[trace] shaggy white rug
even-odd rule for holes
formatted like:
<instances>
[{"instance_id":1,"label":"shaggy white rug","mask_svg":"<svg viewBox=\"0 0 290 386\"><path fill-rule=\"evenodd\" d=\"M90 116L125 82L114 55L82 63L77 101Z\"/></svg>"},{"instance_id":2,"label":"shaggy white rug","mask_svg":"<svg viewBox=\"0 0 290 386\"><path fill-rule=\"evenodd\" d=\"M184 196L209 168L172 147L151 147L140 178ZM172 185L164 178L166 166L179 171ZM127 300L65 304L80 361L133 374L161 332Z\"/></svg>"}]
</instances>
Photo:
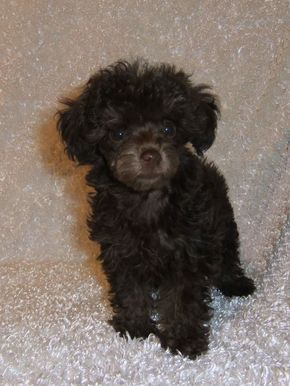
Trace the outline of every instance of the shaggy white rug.
<instances>
[{"instance_id":1,"label":"shaggy white rug","mask_svg":"<svg viewBox=\"0 0 290 386\"><path fill-rule=\"evenodd\" d=\"M41 0L27 1L16 0L1 2L1 50L0 213L1 235L0 256L0 385L59 385L290 385L289 310L289 195L290 191L289 120L289 4L286 0L252 1L150 1L125 0L121 2L110 0L63 1ZM216 143L207 156L217 163L227 178L241 236L241 257L247 273L256 280L257 291L252 298L227 300L216 291L213 295L214 318L209 352L193 361L162 351L155 336L143 341L120 339L106 321L111 313L107 300L107 283L95 258L99 248L88 241L85 220L88 211L84 178L85 168L78 168L67 161L56 134L54 116L58 97L72 93L76 86L83 83L93 71L121 57L143 56L154 61L168 61L193 72L197 82L210 82L222 100L222 117Z\"/></svg>"}]
</instances>

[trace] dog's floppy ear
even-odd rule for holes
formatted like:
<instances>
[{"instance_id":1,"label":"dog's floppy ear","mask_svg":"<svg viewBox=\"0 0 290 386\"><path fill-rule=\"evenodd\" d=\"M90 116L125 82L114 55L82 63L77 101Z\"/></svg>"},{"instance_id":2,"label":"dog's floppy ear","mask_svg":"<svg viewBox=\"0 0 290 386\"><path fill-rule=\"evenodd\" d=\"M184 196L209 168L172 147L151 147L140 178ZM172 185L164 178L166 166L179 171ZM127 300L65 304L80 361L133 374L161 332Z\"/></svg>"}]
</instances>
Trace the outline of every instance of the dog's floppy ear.
<instances>
[{"instance_id":1,"label":"dog's floppy ear","mask_svg":"<svg viewBox=\"0 0 290 386\"><path fill-rule=\"evenodd\" d=\"M193 129L191 132L189 140L195 148L198 154L201 154L207 150L213 143L215 138L215 134L217 125L217 120L220 114L217 97L210 92L210 87L206 85L202 84L197 86L192 87L191 100L193 111L192 109L193 119Z\"/></svg>"},{"instance_id":2,"label":"dog's floppy ear","mask_svg":"<svg viewBox=\"0 0 290 386\"><path fill-rule=\"evenodd\" d=\"M97 137L95 132L97 128L93 127L91 109L91 104L94 103L97 111L97 107L96 89L92 92L91 87L92 79L90 79L81 95L76 99L62 99L60 102L66 107L62 110L58 111L58 124L57 126L61 136L66 146L66 151L70 159L76 160L80 164L93 164L99 156L98 148ZM95 140L91 139L93 132Z\"/></svg>"}]
</instances>

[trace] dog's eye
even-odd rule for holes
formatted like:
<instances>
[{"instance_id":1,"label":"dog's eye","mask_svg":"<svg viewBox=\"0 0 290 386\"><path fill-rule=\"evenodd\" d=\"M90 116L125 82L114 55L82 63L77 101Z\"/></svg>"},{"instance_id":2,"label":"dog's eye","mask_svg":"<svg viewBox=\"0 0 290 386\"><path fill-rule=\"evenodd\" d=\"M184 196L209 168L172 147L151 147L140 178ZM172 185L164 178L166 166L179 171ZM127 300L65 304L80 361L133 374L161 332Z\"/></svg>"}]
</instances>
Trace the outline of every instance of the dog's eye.
<instances>
[{"instance_id":1,"label":"dog's eye","mask_svg":"<svg viewBox=\"0 0 290 386\"><path fill-rule=\"evenodd\" d=\"M125 131L122 129L119 129L112 131L111 134L112 139L116 141L120 141L124 138L125 134Z\"/></svg>"},{"instance_id":2,"label":"dog's eye","mask_svg":"<svg viewBox=\"0 0 290 386\"><path fill-rule=\"evenodd\" d=\"M162 132L165 136L170 137L174 137L176 133L175 127L172 125L166 125L162 128Z\"/></svg>"}]
</instances>

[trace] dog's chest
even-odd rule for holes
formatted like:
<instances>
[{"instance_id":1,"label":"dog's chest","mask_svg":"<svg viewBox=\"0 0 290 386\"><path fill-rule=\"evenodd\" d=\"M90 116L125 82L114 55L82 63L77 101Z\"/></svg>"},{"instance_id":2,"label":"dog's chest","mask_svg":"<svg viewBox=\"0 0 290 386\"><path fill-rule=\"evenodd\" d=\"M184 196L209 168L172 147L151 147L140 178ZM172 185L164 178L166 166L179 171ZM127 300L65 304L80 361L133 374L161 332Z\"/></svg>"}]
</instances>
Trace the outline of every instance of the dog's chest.
<instances>
[{"instance_id":1,"label":"dog's chest","mask_svg":"<svg viewBox=\"0 0 290 386\"><path fill-rule=\"evenodd\" d=\"M168 203L168 198L163 192L159 191L152 191L147 194L145 198L142 199L134 209L135 209L134 213L135 221L145 226L150 226L153 224L157 225Z\"/></svg>"},{"instance_id":2,"label":"dog's chest","mask_svg":"<svg viewBox=\"0 0 290 386\"><path fill-rule=\"evenodd\" d=\"M167 196L158 191L153 191L148 194L148 195L147 199L142 202L140 206L140 215L144 218L148 220L148 222L158 219L161 216L162 212L167 204L168 201Z\"/></svg>"},{"instance_id":3,"label":"dog's chest","mask_svg":"<svg viewBox=\"0 0 290 386\"><path fill-rule=\"evenodd\" d=\"M129 213L130 209L129 202L126 211L126 215L130 214L127 218L127 226L124 230L124 238L129 239L131 246L135 246L130 249L136 251L132 263L142 264L145 272L156 272L166 267L170 262L174 253L174 239L170 236L168 231L172 228L170 217L170 213L168 196L162 192L158 191L152 191L147 194L146 197L139 201L138 204L132 202L131 213Z\"/></svg>"}]
</instances>

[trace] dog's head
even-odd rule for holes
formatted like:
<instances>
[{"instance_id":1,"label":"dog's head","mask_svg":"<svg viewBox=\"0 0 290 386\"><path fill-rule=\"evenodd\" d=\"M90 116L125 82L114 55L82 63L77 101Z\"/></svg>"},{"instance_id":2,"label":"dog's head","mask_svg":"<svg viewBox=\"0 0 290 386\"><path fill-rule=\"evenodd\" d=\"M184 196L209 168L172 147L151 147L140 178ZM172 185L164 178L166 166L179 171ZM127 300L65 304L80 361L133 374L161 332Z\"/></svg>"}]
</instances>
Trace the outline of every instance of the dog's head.
<instances>
[{"instance_id":1,"label":"dog's head","mask_svg":"<svg viewBox=\"0 0 290 386\"><path fill-rule=\"evenodd\" d=\"M65 100L66 108L59 112L59 120L58 127L65 143L69 157L76 160L81 164L94 164L100 156L104 158L114 178L137 191L141 191L161 188L174 176L179 166L180 156L185 144L189 142L193 145L198 153L202 153L210 147L214 141L217 118L219 111L215 97L209 92L206 85L192 85L187 74L182 71L177 71L174 66L163 64L154 66L142 61L136 61L131 64L127 62L120 62L101 70L89 80L79 98L75 100Z\"/></svg>"}]
</instances>

